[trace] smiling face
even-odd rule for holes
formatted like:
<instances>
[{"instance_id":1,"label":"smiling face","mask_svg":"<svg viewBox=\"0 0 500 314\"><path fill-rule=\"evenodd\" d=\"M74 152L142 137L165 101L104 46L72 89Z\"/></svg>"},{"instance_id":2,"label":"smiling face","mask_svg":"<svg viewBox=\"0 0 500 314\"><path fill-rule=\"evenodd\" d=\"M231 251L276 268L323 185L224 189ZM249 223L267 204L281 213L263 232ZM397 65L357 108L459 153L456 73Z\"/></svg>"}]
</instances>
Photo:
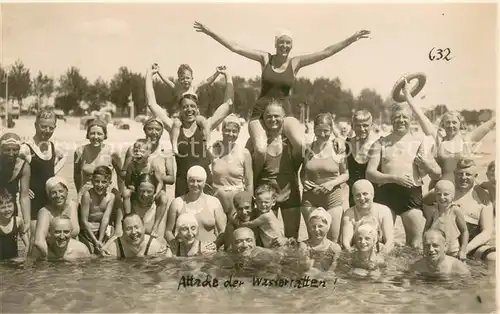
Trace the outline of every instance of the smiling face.
<instances>
[{"instance_id":1,"label":"smiling face","mask_svg":"<svg viewBox=\"0 0 500 314\"><path fill-rule=\"evenodd\" d=\"M59 207L63 207L66 203L68 193L68 189L62 184L60 183L51 188L51 189L48 196L50 201L54 206Z\"/></svg>"},{"instance_id":2,"label":"smiling face","mask_svg":"<svg viewBox=\"0 0 500 314\"><path fill-rule=\"evenodd\" d=\"M326 237L328 230L329 230L328 225L322 218L318 217L313 217L311 218L310 218L307 226L309 230L310 236L313 240L322 240Z\"/></svg>"},{"instance_id":3,"label":"smiling face","mask_svg":"<svg viewBox=\"0 0 500 314\"><path fill-rule=\"evenodd\" d=\"M353 195L355 206L359 209L370 209L372 206L374 197L374 193L373 186L368 185L368 183L364 184L361 182L356 182L353 186Z\"/></svg>"},{"instance_id":4,"label":"smiling face","mask_svg":"<svg viewBox=\"0 0 500 314\"><path fill-rule=\"evenodd\" d=\"M282 35L284 36L280 36L275 42L276 54L287 58L293 46L293 43L292 38L286 35Z\"/></svg>"},{"instance_id":5,"label":"smiling face","mask_svg":"<svg viewBox=\"0 0 500 314\"><path fill-rule=\"evenodd\" d=\"M92 177L92 182L94 190L96 194L101 195L105 194L111 182L110 178L100 174L94 174Z\"/></svg>"},{"instance_id":6,"label":"smiling face","mask_svg":"<svg viewBox=\"0 0 500 314\"><path fill-rule=\"evenodd\" d=\"M247 228L239 228L234 231L233 235L234 239L234 249L236 253L242 256L246 256L250 255L252 251L255 247L255 237L253 231Z\"/></svg>"},{"instance_id":7,"label":"smiling face","mask_svg":"<svg viewBox=\"0 0 500 314\"><path fill-rule=\"evenodd\" d=\"M270 192L262 192L257 195L256 196L256 203L257 209L259 214L263 214L269 212L273 207L276 203L276 199L274 193L269 191Z\"/></svg>"},{"instance_id":8,"label":"smiling face","mask_svg":"<svg viewBox=\"0 0 500 314\"><path fill-rule=\"evenodd\" d=\"M321 141L327 141L329 140L333 130L331 125L327 123L321 123L317 125L316 125L314 129L314 133L317 139Z\"/></svg>"},{"instance_id":9,"label":"smiling face","mask_svg":"<svg viewBox=\"0 0 500 314\"><path fill-rule=\"evenodd\" d=\"M406 134L410 129L411 122L411 118L412 116L410 111L406 108L401 108L394 111L391 116L391 120L393 128L393 132L402 135Z\"/></svg>"},{"instance_id":10,"label":"smiling face","mask_svg":"<svg viewBox=\"0 0 500 314\"><path fill-rule=\"evenodd\" d=\"M179 226L178 237L179 241L187 245L191 244L195 241L198 234L198 229L199 231L198 225L194 223L186 223L181 226Z\"/></svg>"},{"instance_id":11,"label":"smiling face","mask_svg":"<svg viewBox=\"0 0 500 314\"><path fill-rule=\"evenodd\" d=\"M362 229L357 231L354 237L354 244L357 249L362 252L368 251L373 249L376 243L377 238L376 237L376 233L371 230L366 229Z\"/></svg>"},{"instance_id":12,"label":"smiling face","mask_svg":"<svg viewBox=\"0 0 500 314\"><path fill-rule=\"evenodd\" d=\"M7 144L2 144L0 148L1 152L2 158L10 162L14 162L19 155L20 149L20 144L9 143Z\"/></svg>"},{"instance_id":13,"label":"smiling face","mask_svg":"<svg viewBox=\"0 0 500 314\"><path fill-rule=\"evenodd\" d=\"M464 191L469 189L473 187L475 180L477 177L477 173L474 166L462 169L456 169L455 172L455 180L456 188Z\"/></svg>"},{"instance_id":14,"label":"smiling face","mask_svg":"<svg viewBox=\"0 0 500 314\"><path fill-rule=\"evenodd\" d=\"M150 157L151 153L151 145L148 143L135 142L133 146L132 155L134 162L145 162Z\"/></svg>"},{"instance_id":15,"label":"smiling face","mask_svg":"<svg viewBox=\"0 0 500 314\"><path fill-rule=\"evenodd\" d=\"M435 186L435 190L436 200L437 203L439 208L448 208L449 205L453 202L455 194L455 188L452 182L444 180L438 182Z\"/></svg>"},{"instance_id":16,"label":"smiling face","mask_svg":"<svg viewBox=\"0 0 500 314\"><path fill-rule=\"evenodd\" d=\"M352 123L352 126L356 136L360 138L360 139L364 139L368 138L370 131L372 130L373 124L371 119L366 120L362 120L354 119Z\"/></svg>"},{"instance_id":17,"label":"smiling face","mask_svg":"<svg viewBox=\"0 0 500 314\"><path fill-rule=\"evenodd\" d=\"M449 137L453 137L459 133L460 129L460 124L461 124L459 119L456 115L452 114L445 114L443 117L443 121L441 122L441 126L444 130L447 136Z\"/></svg>"},{"instance_id":18,"label":"smiling face","mask_svg":"<svg viewBox=\"0 0 500 314\"><path fill-rule=\"evenodd\" d=\"M148 140L150 140L154 145L158 142L162 135L163 131L163 126L161 125L156 121L150 121L145 125L144 130L145 135Z\"/></svg>"},{"instance_id":19,"label":"smiling face","mask_svg":"<svg viewBox=\"0 0 500 314\"><path fill-rule=\"evenodd\" d=\"M49 243L57 248L64 248L68 245L71 238L72 225L70 219L56 217L52 223L49 232Z\"/></svg>"},{"instance_id":20,"label":"smiling face","mask_svg":"<svg viewBox=\"0 0 500 314\"><path fill-rule=\"evenodd\" d=\"M224 142L227 143L234 143L237 141L240 131L240 126L234 123L226 123L222 129L222 137Z\"/></svg>"},{"instance_id":21,"label":"smiling face","mask_svg":"<svg viewBox=\"0 0 500 314\"><path fill-rule=\"evenodd\" d=\"M182 121L190 123L195 121L196 116L199 114L199 109L197 104L194 100L184 97L181 101L180 106L179 117Z\"/></svg>"},{"instance_id":22,"label":"smiling face","mask_svg":"<svg viewBox=\"0 0 500 314\"><path fill-rule=\"evenodd\" d=\"M193 80L193 77L192 72L187 69L185 69L179 73L178 80L179 84L186 90L190 88Z\"/></svg>"},{"instance_id":23,"label":"smiling face","mask_svg":"<svg viewBox=\"0 0 500 314\"><path fill-rule=\"evenodd\" d=\"M91 145L92 146L97 147L101 145L105 139L105 133L102 127L97 125L94 125L89 128L87 136Z\"/></svg>"},{"instance_id":24,"label":"smiling face","mask_svg":"<svg viewBox=\"0 0 500 314\"><path fill-rule=\"evenodd\" d=\"M123 222L123 226L124 236L125 240L130 244L136 246L140 245L144 239L144 225L139 216L137 215L132 215L125 218Z\"/></svg>"},{"instance_id":25,"label":"smiling face","mask_svg":"<svg viewBox=\"0 0 500 314\"><path fill-rule=\"evenodd\" d=\"M189 176L187 180L188 182L188 188L190 192L197 193L201 193L205 187L206 179L205 177L194 175L190 176Z\"/></svg>"},{"instance_id":26,"label":"smiling face","mask_svg":"<svg viewBox=\"0 0 500 314\"><path fill-rule=\"evenodd\" d=\"M430 230L424 234L423 241L423 248L424 258L429 262L434 264L444 260L447 249L447 245L445 240L440 232L434 230Z\"/></svg>"},{"instance_id":27,"label":"smiling face","mask_svg":"<svg viewBox=\"0 0 500 314\"><path fill-rule=\"evenodd\" d=\"M271 104L266 107L265 113L264 111L264 123L268 131L278 131L282 126L285 114L283 108L277 104Z\"/></svg>"},{"instance_id":28,"label":"smiling face","mask_svg":"<svg viewBox=\"0 0 500 314\"><path fill-rule=\"evenodd\" d=\"M41 141L47 141L52 137L56 127L56 122L55 117L53 118L41 118L37 121L35 123L35 131L36 135L40 138Z\"/></svg>"},{"instance_id":29,"label":"smiling face","mask_svg":"<svg viewBox=\"0 0 500 314\"><path fill-rule=\"evenodd\" d=\"M236 204L236 206L235 206L237 217L240 221L245 222L247 222L251 220L252 208L252 203L250 202L243 202L239 204Z\"/></svg>"},{"instance_id":30,"label":"smiling face","mask_svg":"<svg viewBox=\"0 0 500 314\"><path fill-rule=\"evenodd\" d=\"M10 196L8 197L0 196L0 217L6 220L10 220L13 216L15 207L14 208L14 203Z\"/></svg>"}]
</instances>

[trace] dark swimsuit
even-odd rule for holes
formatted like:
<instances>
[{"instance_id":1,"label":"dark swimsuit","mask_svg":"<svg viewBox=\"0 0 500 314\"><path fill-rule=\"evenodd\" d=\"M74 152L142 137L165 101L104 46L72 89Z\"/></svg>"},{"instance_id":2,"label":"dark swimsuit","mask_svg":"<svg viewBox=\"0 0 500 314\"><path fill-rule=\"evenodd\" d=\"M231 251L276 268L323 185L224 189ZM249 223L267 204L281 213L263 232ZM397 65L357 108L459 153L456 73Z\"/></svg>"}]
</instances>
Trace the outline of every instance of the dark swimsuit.
<instances>
[{"instance_id":1,"label":"dark swimsuit","mask_svg":"<svg viewBox=\"0 0 500 314\"><path fill-rule=\"evenodd\" d=\"M119 258L126 258L124 250L121 242L121 238L119 238L117 239L119 250ZM149 249L152 242L154 238L150 236L149 240L146 247L144 254L144 256L147 256L148 254Z\"/></svg>"},{"instance_id":2,"label":"dark swimsuit","mask_svg":"<svg viewBox=\"0 0 500 314\"><path fill-rule=\"evenodd\" d=\"M12 179L13 171L16 167L17 163L20 159L18 156L14 164L14 168L8 169L7 171L5 167L0 167L0 189L6 189L9 193L14 199L14 216L18 215L17 195L19 192L19 182L22 175L23 170L26 164L26 161L22 161L23 163L16 176Z\"/></svg>"},{"instance_id":3,"label":"dark swimsuit","mask_svg":"<svg viewBox=\"0 0 500 314\"><path fill-rule=\"evenodd\" d=\"M188 170L193 166L198 165L202 167L207 172L207 177L204 192L211 195L212 174L210 168L211 160L207 151L202 130L197 126L194 134L190 137L186 136L183 128L181 128L178 141L178 150L179 154L175 156L177 166L177 170L175 188L175 198L184 195L188 192L187 175Z\"/></svg>"},{"instance_id":4,"label":"dark swimsuit","mask_svg":"<svg viewBox=\"0 0 500 314\"><path fill-rule=\"evenodd\" d=\"M273 56L269 53L269 61L263 69L261 77L262 84L261 89L261 94L252 109L251 116L251 120L260 119L267 105L271 99L276 99L285 101L284 106L285 112L290 113L291 107L290 103L288 101L288 97L291 93L292 86L294 83L295 77L293 70L291 61L289 61L288 65L284 72L280 73L274 71L271 65Z\"/></svg>"},{"instance_id":5,"label":"dark swimsuit","mask_svg":"<svg viewBox=\"0 0 500 314\"><path fill-rule=\"evenodd\" d=\"M13 217L13 224L12 231L7 234L3 233L0 229L0 260L4 260L13 258L18 257L18 243L17 245L18 237L19 232L15 217Z\"/></svg>"},{"instance_id":6,"label":"dark swimsuit","mask_svg":"<svg viewBox=\"0 0 500 314\"><path fill-rule=\"evenodd\" d=\"M35 195L33 199L31 199L31 220L37 220L37 215L40 209L47 205L48 201L48 198L45 187L45 184L47 180L55 175L54 169L55 161L55 148L53 143L51 142L52 157L48 160L44 160L37 155L31 145L27 144L30 150L31 158L30 167L31 165L30 188Z\"/></svg>"}]
</instances>

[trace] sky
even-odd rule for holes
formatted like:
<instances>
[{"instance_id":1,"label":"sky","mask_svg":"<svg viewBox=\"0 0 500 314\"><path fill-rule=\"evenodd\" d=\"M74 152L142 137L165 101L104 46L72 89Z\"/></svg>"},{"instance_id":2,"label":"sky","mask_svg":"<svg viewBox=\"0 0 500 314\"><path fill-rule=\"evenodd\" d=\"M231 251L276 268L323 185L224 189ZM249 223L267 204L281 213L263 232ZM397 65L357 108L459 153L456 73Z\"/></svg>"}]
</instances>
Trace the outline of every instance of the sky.
<instances>
[{"instance_id":1,"label":"sky","mask_svg":"<svg viewBox=\"0 0 500 314\"><path fill-rule=\"evenodd\" d=\"M279 29L289 29L293 37L292 56L319 51L350 36L361 29L371 30L371 38L358 41L332 57L300 70L298 76L313 79L320 77L339 77L345 89L350 89L356 96L364 88L372 88L384 97L388 96L396 80L405 73L424 72L428 80L422 94L426 96L425 106L444 104L453 109L494 108L496 104L497 70L497 4L437 4L338 4L331 3L309 4L215 4L119 4L2 4L2 41L1 58L3 67L19 59L34 73L40 71L57 78L71 66L79 67L82 74L92 82L99 76L109 81L121 65L142 73L155 61L168 76L175 76L177 68L181 63L189 63L193 67L195 79L201 80L211 75L217 65L225 64L232 74L249 78L259 76L261 72L259 64L229 51L207 36L193 31L193 21L200 21L218 34L248 47L274 53L274 36ZM451 49L451 61L429 61L429 52L432 48Z\"/></svg>"}]
</instances>

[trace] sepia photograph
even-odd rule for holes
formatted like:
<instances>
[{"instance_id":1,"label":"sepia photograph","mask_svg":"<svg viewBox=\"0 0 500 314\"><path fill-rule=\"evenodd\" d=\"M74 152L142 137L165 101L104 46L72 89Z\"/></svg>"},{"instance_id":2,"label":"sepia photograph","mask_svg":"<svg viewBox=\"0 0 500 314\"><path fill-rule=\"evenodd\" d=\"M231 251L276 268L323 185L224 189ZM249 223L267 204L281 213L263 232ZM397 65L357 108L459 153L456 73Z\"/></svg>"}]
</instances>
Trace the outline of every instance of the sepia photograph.
<instances>
[{"instance_id":1,"label":"sepia photograph","mask_svg":"<svg viewBox=\"0 0 500 314\"><path fill-rule=\"evenodd\" d=\"M496 108L498 104L498 3L425 2L421 3L242 3L234 2L206 3L1 3L0 10L0 313L496 313Z\"/></svg>"}]
</instances>

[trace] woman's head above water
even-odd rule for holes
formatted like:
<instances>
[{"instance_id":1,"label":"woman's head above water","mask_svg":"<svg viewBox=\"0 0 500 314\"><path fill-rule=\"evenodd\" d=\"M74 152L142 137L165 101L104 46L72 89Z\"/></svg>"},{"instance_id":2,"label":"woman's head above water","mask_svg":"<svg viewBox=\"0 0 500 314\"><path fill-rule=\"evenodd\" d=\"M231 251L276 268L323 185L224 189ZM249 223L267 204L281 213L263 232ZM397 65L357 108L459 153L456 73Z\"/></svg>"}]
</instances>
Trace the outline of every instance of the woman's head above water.
<instances>
[{"instance_id":1,"label":"woman's head above water","mask_svg":"<svg viewBox=\"0 0 500 314\"><path fill-rule=\"evenodd\" d=\"M144 224L142 220L138 214L134 213L129 213L124 216L122 221L123 229L124 234L123 235L126 242L132 245L136 246L141 244L144 238Z\"/></svg>"}]
</instances>

